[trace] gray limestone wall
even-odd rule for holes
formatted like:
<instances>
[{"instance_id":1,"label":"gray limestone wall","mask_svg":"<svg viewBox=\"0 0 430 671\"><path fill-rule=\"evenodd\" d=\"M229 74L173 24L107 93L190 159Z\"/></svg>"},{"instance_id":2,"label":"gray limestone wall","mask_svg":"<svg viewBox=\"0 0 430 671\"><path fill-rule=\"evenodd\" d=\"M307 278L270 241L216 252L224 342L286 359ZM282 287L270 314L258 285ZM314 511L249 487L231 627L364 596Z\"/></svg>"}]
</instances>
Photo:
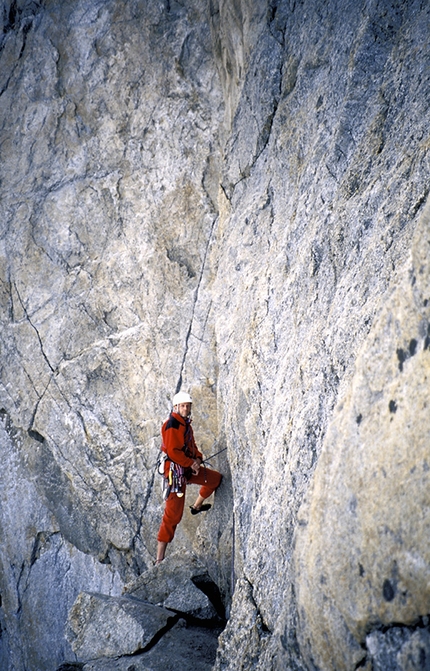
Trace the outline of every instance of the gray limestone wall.
<instances>
[{"instance_id":1,"label":"gray limestone wall","mask_svg":"<svg viewBox=\"0 0 430 671\"><path fill-rule=\"evenodd\" d=\"M192 393L196 440L206 456L228 448L211 462L225 477L205 520L185 515L174 542L175 550L192 548L218 586L230 619L219 640L215 671L425 669L430 657L428 618L430 613L428 533L429 521L429 213L425 206L429 189L430 10L424 1L182 0L75 0L67 2L5 0L0 11L0 446L2 457L0 523L0 662L5 671L48 671L76 658L65 635L68 613L82 591L118 598L124 587L152 566L162 508L161 487L155 471L162 422L179 387Z\"/></svg>"}]
</instances>

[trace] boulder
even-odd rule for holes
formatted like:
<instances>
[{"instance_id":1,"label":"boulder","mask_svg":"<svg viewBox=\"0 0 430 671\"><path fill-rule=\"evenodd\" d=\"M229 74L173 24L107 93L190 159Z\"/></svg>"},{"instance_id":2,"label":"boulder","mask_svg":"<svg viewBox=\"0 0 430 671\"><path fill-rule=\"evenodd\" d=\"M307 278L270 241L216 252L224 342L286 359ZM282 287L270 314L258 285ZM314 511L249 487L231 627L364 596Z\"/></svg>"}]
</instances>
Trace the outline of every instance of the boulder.
<instances>
[{"instance_id":1,"label":"boulder","mask_svg":"<svg viewBox=\"0 0 430 671\"><path fill-rule=\"evenodd\" d=\"M150 646L155 637L159 636L163 630L170 627L177 619L172 611L152 605L131 597L111 597L100 594L81 593L78 597L69 614L67 635L74 652L80 660L89 660L101 657L119 657L125 655L131 655Z\"/></svg>"},{"instance_id":2,"label":"boulder","mask_svg":"<svg viewBox=\"0 0 430 671\"><path fill-rule=\"evenodd\" d=\"M169 669L177 669L181 671L211 671L215 656L219 631L187 626L184 620L179 620L177 624L165 634L161 640L149 650L144 653L118 659L103 658L85 663L81 671L165 671Z\"/></svg>"},{"instance_id":3,"label":"boulder","mask_svg":"<svg viewBox=\"0 0 430 671\"><path fill-rule=\"evenodd\" d=\"M222 607L219 591L209 576L203 563L192 553L186 551L169 555L158 565L151 567L133 582L126 585L124 589L125 593L153 604L156 604L188 616L203 620L212 620L218 618ZM208 597L208 593L212 599Z\"/></svg>"}]
</instances>

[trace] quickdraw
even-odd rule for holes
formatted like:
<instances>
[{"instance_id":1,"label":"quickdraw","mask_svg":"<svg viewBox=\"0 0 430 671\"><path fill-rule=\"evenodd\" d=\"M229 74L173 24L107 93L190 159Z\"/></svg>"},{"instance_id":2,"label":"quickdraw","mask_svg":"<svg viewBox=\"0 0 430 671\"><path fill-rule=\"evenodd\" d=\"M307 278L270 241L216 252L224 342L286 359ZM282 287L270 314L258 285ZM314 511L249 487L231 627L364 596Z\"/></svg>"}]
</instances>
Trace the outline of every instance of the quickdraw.
<instances>
[{"instance_id":1,"label":"quickdraw","mask_svg":"<svg viewBox=\"0 0 430 671\"><path fill-rule=\"evenodd\" d=\"M179 497L183 497L183 488L186 482L185 473L185 469L181 466L171 461L169 473L169 485L171 489L171 492L176 493Z\"/></svg>"}]
</instances>

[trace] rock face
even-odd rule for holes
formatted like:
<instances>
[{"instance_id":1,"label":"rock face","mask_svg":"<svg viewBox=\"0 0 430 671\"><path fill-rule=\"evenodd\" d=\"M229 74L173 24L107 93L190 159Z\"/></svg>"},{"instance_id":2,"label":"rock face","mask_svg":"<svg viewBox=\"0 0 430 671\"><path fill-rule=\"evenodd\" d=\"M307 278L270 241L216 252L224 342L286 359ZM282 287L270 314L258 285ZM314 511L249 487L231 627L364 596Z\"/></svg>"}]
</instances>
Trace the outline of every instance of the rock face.
<instances>
[{"instance_id":1,"label":"rock face","mask_svg":"<svg viewBox=\"0 0 430 671\"><path fill-rule=\"evenodd\" d=\"M430 286L430 207L426 212L416 232L411 255L402 280L385 299L385 303L357 357L356 369L348 391L335 410L307 499L301 511L296 541L298 600L305 625L302 650L307 649L323 669L341 668L354 668L367 654L373 661L373 668L419 668L418 649L428 650L428 631L423 628L423 617L427 623L430 584L427 543L430 521L426 513L430 503L429 449L430 351L428 298ZM395 623L403 623L407 642L412 636L420 644L415 654L416 666L408 666L406 653L403 663L381 663L381 650L394 635L390 627ZM387 633L378 631L387 626Z\"/></svg>"},{"instance_id":2,"label":"rock face","mask_svg":"<svg viewBox=\"0 0 430 671\"><path fill-rule=\"evenodd\" d=\"M161 490L155 471L161 424L179 387L192 392L195 437L206 456L228 448L211 462L225 477L205 520L185 515L173 543L180 553L191 546L218 589L230 618L219 645L215 670L424 669L429 658L429 464L429 212L425 208L429 187L429 7L418 0L301 3L288 0L89 0L57 1L4 0L0 17L0 319L0 442L2 458L0 524L0 667L6 671L48 671L77 658L65 634L68 615L80 593L97 593L111 604L152 565L162 508ZM168 592L176 606L184 595ZM111 668L128 668L124 657Z\"/></svg>"}]
</instances>

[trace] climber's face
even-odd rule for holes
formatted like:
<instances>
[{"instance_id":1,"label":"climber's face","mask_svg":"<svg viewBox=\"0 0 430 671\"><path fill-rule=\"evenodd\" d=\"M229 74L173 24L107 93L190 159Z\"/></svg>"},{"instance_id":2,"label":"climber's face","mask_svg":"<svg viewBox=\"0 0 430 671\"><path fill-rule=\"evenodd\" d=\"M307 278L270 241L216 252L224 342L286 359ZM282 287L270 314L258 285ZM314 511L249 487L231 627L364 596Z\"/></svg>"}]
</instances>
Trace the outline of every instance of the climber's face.
<instances>
[{"instance_id":1,"label":"climber's face","mask_svg":"<svg viewBox=\"0 0 430 671\"><path fill-rule=\"evenodd\" d=\"M186 418L190 416L191 412L191 403L181 403L174 407L175 413L176 411L181 417Z\"/></svg>"}]
</instances>

